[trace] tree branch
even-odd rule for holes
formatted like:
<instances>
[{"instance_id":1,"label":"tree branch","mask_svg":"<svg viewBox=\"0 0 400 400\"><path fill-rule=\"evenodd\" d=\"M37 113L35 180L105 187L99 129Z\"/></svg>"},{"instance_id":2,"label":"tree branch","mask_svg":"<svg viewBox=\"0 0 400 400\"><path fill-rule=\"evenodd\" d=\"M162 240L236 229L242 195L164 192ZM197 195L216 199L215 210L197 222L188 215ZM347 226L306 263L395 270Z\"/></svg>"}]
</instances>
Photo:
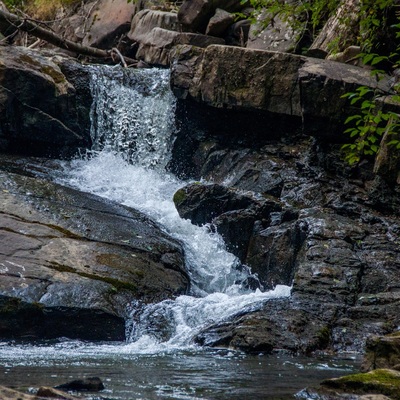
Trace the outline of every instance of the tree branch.
<instances>
[{"instance_id":1,"label":"tree branch","mask_svg":"<svg viewBox=\"0 0 400 400\"><path fill-rule=\"evenodd\" d=\"M51 31L40 26L31 20L24 18L24 19L14 14L0 9L0 21L4 22L22 31L24 31L34 36L54 45L59 48L80 54L98 58L103 58L113 60L112 54L113 50L104 50L79 44L63 38ZM130 58L124 57L127 63L133 66L137 65L138 61Z\"/></svg>"}]
</instances>

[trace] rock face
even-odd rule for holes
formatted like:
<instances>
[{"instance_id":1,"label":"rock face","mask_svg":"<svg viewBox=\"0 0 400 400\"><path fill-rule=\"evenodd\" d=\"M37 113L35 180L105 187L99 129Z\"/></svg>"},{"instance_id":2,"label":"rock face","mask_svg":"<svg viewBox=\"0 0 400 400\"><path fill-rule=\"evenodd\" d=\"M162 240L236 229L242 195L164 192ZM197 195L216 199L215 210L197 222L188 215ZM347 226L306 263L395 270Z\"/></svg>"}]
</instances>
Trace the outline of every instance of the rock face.
<instances>
[{"instance_id":1,"label":"rock face","mask_svg":"<svg viewBox=\"0 0 400 400\"><path fill-rule=\"evenodd\" d=\"M184 267L183 255L180 245L165 234L150 220L134 210L36 178L4 171L19 169L18 163L3 162L0 178L1 183L0 274L0 338L46 338L65 337L94 340L124 340L127 305L134 301L150 302L157 301L186 293L189 283ZM23 161L26 173L27 163Z\"/></svg>"},{"instance_id":2,"label":"rock face","mask_svg":"<svg viewBox=\"0 0 400 400\"><path fill-rule=\"evenodd\" d=\"M85 88L89 81L87 74L82 86L75 88L65 76L69 73L81 78L85 73L76 61L64 62L65 75L59 65L55 62L36 51L18 47L10 46L0 48L0 150L5 151L50 156L67 156L73 154L80 147L87 147L90 143L89 130L90 126L88 101L83 99L91 96Z\"/></svg>"},{"instance_id":3,"label":"rock face","mask_svg":"<svg viewBox=\"0 0 400 400\"><path fill-rule=\"evenodd\" d=\"M363 168L351 169L343 164L336 146L325 139L307 137L288 121L282 122L276 115L215 108L196 103L189 99L179 101L180 132L175 143L174 159L170 166L176 172L190 171L189 177L197 180L201 178L214 182L212 186L192 185L177 193L176 204L181 213L199 223L214 222L231 247L241 249L236 254L256 273L265 288L283 284L293 285L291 298L267 303L258 312L241 314L205 330L196 339L200 344L233 347L252 352L284 350L309 354L317 350L340 351L363 351L367 337L372 334L383 335L394 331L399 325L400 300L397 289L400 285L397 275L400 259L398 244L400 231L398 186L389 188L386 182L372 173L372 165L367 163ZM246 196L263 196L277 206L261 216L250 219L251 205L231 207L220 193L237 193L237 189L251 192ZM217 187L222 183L228 187L222 191ZM238 243L233 238L248 238Z\"/></svg>"},{"instance_id":4,"label":"rock face","mask_svg":"<svg viewBox=\"0 0 400 400\"><path fill-rule=\"evenodd\" d=\"M354 114L354 109L348 106L347 100L340 97L345 93L353 91L360 85L376 88L386 93L390 91L388 81L382 80L377 84L370 72L360 68L335 62L304 57L290 54L246 49L235 47L212 45L202 51L185 46L177 48L172 57L172 69L171 86L178 98L189 99L214 107L241 110L261 110L283 115L303 118L305 132L328 137L339 130L348 115Z\"/></svg>"}]
</instances>

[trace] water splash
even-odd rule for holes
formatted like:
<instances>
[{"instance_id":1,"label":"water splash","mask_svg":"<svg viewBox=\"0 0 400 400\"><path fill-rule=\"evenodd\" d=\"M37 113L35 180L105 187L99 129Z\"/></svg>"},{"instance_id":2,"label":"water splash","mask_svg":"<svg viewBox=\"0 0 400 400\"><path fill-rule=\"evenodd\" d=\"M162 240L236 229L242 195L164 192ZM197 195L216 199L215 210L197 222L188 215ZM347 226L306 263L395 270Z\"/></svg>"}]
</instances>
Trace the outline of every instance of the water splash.
<instances>
[{"instance_id":1,"label":"water splash","mask_svg":"<svg viewBox=\"0 0 400 400\"><path fill-rule=\"evenodd\" d=\"M164 351L168 349L180 349L191 345L191 339L207 326L224 320L244 309L255 309L269 299L290 296L290 287L280 285L273 291L264 293L260 291L252 292L241 284L252 274L245 268L238 268L239 263L236 257L227 251L221 237L205 227L198 227L179 217L172 200L174 193L186 183L167 173L165 167L170 157L170 151L175 131L174 122L175 100L168 86L168 72L164 70L123 71L118 69L92 67L92 90L94 98L92 113L92 137L94 144L91 156L75 160L66 168L64 182L78 188L107 198L142 211L159 223L169 234L184 244L187 268L191 279L192 294L150 305L132 304L132 318L127 327L129 343L126 351L143 352Z\"/></svg>"}]
</instances>

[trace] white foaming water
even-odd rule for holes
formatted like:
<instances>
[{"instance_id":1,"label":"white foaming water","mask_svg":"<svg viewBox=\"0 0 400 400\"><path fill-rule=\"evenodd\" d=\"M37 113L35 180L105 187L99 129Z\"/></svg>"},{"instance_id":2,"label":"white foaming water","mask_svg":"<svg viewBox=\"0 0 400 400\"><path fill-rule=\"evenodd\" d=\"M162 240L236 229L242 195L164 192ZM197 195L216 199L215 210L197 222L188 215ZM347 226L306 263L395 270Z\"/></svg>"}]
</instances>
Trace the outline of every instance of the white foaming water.
<instances>
[{"instance_id":1,"label":"white foaming water","mask_svg":"<svg viewBox=\"0 0 400 400\"><path fill-rule=\"evenodd\" d=\"M96 194L140 210L154 219L172 236L184 244L186 262L192 285L191 296L183 296L148 306L132 305L132 321L128 324L129 344L119 349L119 353L150 353L185 348L190 345L191 339L206 326L223 320L246 308L252 309L269 299L290 296L290 287L278 285L275 290L263 293L259 290L251 292L240 285L251 275L246 269L240 268L237 258L226 250L222 238L205 227L198 227L179 217L172 200L174 193L185 184L164 171L169 158L174 134L174 114L175 100L168 87L168 70L147 70L125 71L118 69L92 67L93 74L92 91L94 98L92 113L92 137L94 142L91 156L75 160L66 167L63 182L88 192ZM154 331L157 319L162 319L164 327L161 332ZM110 346L102 346L100 352L106 352Z\"/></svg>"}]
</instances>

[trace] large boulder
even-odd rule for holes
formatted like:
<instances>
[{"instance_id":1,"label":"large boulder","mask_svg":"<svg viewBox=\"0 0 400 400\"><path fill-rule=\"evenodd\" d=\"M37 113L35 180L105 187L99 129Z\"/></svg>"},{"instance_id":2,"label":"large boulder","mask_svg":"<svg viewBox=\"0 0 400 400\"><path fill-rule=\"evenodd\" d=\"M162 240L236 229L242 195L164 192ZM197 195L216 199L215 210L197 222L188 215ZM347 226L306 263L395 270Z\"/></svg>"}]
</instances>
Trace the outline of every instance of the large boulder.
<instances>
[{"instance_id":1,"label":"large boulder","mask_svg":"<svg viewBox=\"0 0 400 400\"><path fill-rule=\"evenodd\" d=\"M164 66L169 66L171 62L170 57L170 53L173 48L178 45L191 45L197 47L204 48L210 45L217 44L224 44L224 40L220 38L194 33L177 32L157 27L152 29L150 33L140 42L136 55L138 59L150 64L154 64Z\"/></svg>"},{"instance_id":2,"label":"large boulder","mask_svg":"<svg viewBox=\"0 0 400 400\"><path fill-rule=\"evenodd\" d=\"M255 24L251 26L246 46L247 48L283 52L294 52L301 38L306 22L296 21L298 25L294 29L295 24L293 18L285 19L280 18L279 14L274 16L262 13L258 18ZM264 20L272 20L265 26Z\"/></svg>"},{"instance_id":3,"label":"large boulder","mask_svg":"<svg viewBox=\"0 0 400 400\"><path fill-rule=\"evenodd\" d=\"M257 226L267 226L271 218L271 213L280 210L281 206L278 201L250 192L245 192L215 184L209 185L204 185L196 183L184 187L178 190L174 196L174 201L181 218L190 219L192 223L197 225L212 224L218 232L224 239L227 245L228 250L234 254L243 262L247 262L248 249L250 241Z\"/></svg>"},{"instance_id":4,"label":"large boulder","mask_svg":"<svg viewBox=\"0 0 400 400\"><path fill-rule=\"evenodd\" d=\"M128 38L134 42L140 43L146 41L148 36L154 28L160 28L179 32L179 26L177 17L176 13L145 9L139 12L133 17L129 33L128 34Z\"/></svg>"},{"instance_id":5,"label":"large boulder","mask_svg":"<svg viewBox=\"0 0 400 400\"><path fill-rule=\"evenodd\" d=\"M25 154L31 154L51 156L68 156L76 152L78 147L87 147L90 143L90 121L89 117L90 107L87 100L90 96L88 89L89 78L87 74L77 62L71 61L63 63L66 69L84 81L78 90L72 85L56 61L34 50L20 47L9 46L0 48L0 150Z\"/></svg>"},{"instance_id":6,"label":"large boulder","mask_svg":"<svg viewBox=\"0 0 400 400\"><path fill-rule=\"evenodd\" d=\"M0 177L2 189L0 193L1 200L0 261L0 337L7 338L45 338L66 337L93 340L125 340L125 319L129 315L128 307L134 302L155 302L186 293L190 282L184 268L183 252L179 243L169 237L149 219L137 211L124 207L94 196L60 186L41 179L4 171L20 169L18 163L3 161ZM23 161L25 174L30 162Z\"/></svg>"},{"instance_id":7,"label":"large boulder","mask_svg":"<svg viewBox=\"0 0 400 400\"><path fill-rule=\"evenodd\" d=\"M328 138L334 136L334 140L343 140L342 129L345 118L355 113L355 109L349 106L347 100L342 95L356 90L359 86L367 86L387 94L391 91L388 79L383 79L378 82L367 70L354 66L285 53L281 53L224 46L211 45L201 52L197 49L192 50L186 46L178 47L172 57L172 70L171 83L174 93L181 99L192 99L199 103L218 108L225 108L239 110L261 110L291 117L302 117L306 132ZM340 131L340 139L336 136Z\"/></svg>"},{"instance_id":8,"label":"large boulder","mask_svg":"<svg viewBox=\"0 0 400 400\"><path fill-rule=\"evenodd\" d=\"M117 43L122 34L126 34L129 30L133 16L138 8L135 1L129 2L126 0L101 0L94 3L90 9L89 16L86 16L85 23L86 31L85 29L82 45L104 48L111 48Z\"/></svg>"},{"instance_id":9,"label":"large boulder","mask_svg":"<svg viewBox=\"0 0 400 400\"><path fill-rule=\"evenodd\" d=\"M235 20L235 15L224 10L217 8L214 15L210 19L206 31L206 35L217 36L223 36L229 26L233 24Z\"/></svg>"},{"instance_id":10,"label":"large boulder","mask_svg":"<svg viewBox=\"0 0 400 400\"><path fill-rule=\"evenodd\" d=\"M218 0L214 1L206 0L185 0L181 6L178 13L178 19L185 30L193 32L199 32L204 33L208 24L210 19L218 8L230 12L234 12L240 10L244 6L240 0Z\"/></svg>"}]
</instances>

